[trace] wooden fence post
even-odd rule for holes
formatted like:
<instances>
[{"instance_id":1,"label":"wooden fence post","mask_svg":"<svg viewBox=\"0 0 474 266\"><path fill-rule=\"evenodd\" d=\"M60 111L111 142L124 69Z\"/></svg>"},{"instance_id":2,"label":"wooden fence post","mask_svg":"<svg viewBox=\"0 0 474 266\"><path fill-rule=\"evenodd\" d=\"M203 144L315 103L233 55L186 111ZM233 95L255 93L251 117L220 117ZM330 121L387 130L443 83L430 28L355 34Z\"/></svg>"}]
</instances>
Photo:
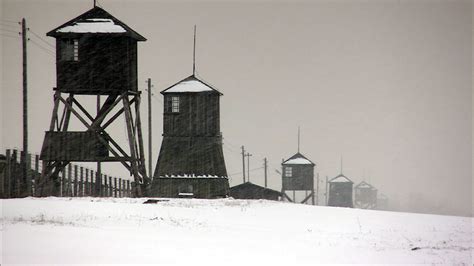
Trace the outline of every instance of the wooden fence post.
<instances>
[{"instance_id":1,"label":"wooden fence post","mask_svg":"<svg viewBox=\"0 0 474 266\"><path fill-rule=\"evenodd\" d=\"M95 192L94 194L95 189L94 174L94 170L91 169L90 172L90 196L95 196Z\"/></svg>"},{"instance_id":2,"label":"wooden fence post","mask_svg":"<svg viewBox=\"0 0 474 266\"><path fill-rule=\"evenodd\" d=\"M108 176L109 182L109 195L107 196L112 197L113 197L113 190L112 177L110 176Z\"/></svg>"},{"instance_id":3,"label":"wooden fence post","mask_svg":"<svg viewBox=\"0 0 474 266\"><path fill-rule=\"evenodd\" d=\"M39 171L39 155L35 155L35 163L34 169L35 175L33 177L32 184L33 182L32 189L32 195L35 196L36 196L36 190L39 177L39 176L41 173Z\"/></svg>"},{"instance_id":4,"label":"wooden fence post","mask_svg":"<svg viewBox=\"0 0 474 266\"><path fill-rule=\"evenodd\" d=\"M82 166L80 166L80 177L78 191L78 195L79 197L83 197L84 195L84 187L83 170L84 170Z\"/></svg>"},{"instance_id":5,"label":"wooden fence post","mask_svg":"<svg viewBox=\"0 0 474 266\"><path fill-rule=\"evenodd\" d=\"M117 179L118 178L114 177L114 196L116 199L117 195Z\"/></svg>"},{"instance_id":6,"label":"wooden fence post","mask_svg":"<svg viewBox=\"0 0 474 266\"><path fill-rule=\"evenodd\" d=\"M11 185L12 165L11 161L12 161L11 151L12 150L8 149L6 151L6 168L5 172L4 189L4 197L6 198L10 198L11 196Z\"/></svg>"},{"instance_id":7,"label":"wooden fence post","mask_svg":"<svg viewBox=\"0 0 474 266\"><path fill-rule=\"evenodd\" d=\"M104 192L103 196L106 197L108 197L109 194L108 183L107 175L104 174L103 178L104 180Z\"/></svg>"},{"instance_id":8,"label":"wooden fence post","mask_svg":"<svg viewBox=\"0 0 474 266\"><path fill-rule=\"evenodd\" d=\"M118 196L119 198L122 197L122 182L120 181L122 181L119 177L118 181L119 185L119 195Z\"/></svg>"},{"instance_id":9,"label":"wooden fence post","mask_svg":"<svg viewBox=\"0 0 474 266\"><path fill-rule=\"evenodd\" d=\"M27 166L26 173L26 182L25 187L26 191L24 191L25 195L28 196L32 196L32 182L31 163L31 158L32 160L31 154L27 153L26 154L26 158L25 156Z\"/></svg>"},{"instance_id":10,"label":"wooden fence post","mask_svg":"<svg viewBox=\"0 0 474 266\"><path fill-rule=\"evenodd\" d=\"M18 179L19 175L17 167L18 164L17 159L17 150L13 150L12 155L12 161L13 161L11 165L11 172L10 179L11 177L10 186L11 186L10 191L10 197L13 198L17 196L18 195L17 191L18 183Z\"/></svg>"},{"instance_id":11,"label":"wooden fence post","mask_svg":"<svg viewBox=\"0 0 474 266\"><path fill-rule=\"evenodd\" d=\"M130 182L130 180L127 180L127 196L130 197L131 197Z\"/></svg>"},{"instance_id":12,"label":"wooden fence post","mask_svg":"<svg viewBox=\"0 0 474 266\"><path fill-rule=\"evenodd\" d=\"M127 197L126 181L127 180L123 180L122 187L124 192L123 193L123 197Z\"/></svg>"},{"instance_id":13,"label":"wooden fence post","mask_svg":"<svg viewBox=\"0 0 474 266\"><path fill-rule=\"evenodd\" d=\"M78 166L76 165L74 165L74 176L73 197L77 197L78 195Z\"/></svg>"}]
</instances>

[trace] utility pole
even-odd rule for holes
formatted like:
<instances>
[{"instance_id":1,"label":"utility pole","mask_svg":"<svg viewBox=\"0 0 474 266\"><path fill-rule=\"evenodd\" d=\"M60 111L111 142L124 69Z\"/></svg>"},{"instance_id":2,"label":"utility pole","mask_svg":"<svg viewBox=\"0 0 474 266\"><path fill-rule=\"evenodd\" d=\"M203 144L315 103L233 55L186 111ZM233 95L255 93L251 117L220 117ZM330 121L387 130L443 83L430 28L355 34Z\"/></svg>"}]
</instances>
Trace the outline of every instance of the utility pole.
<instances>
[{"instance_id":1,"label":"utility pole","mask_svg":"<svg viewBox=\"0 0 474 266\"><path fill-rule=\"evenodd\" d=\"M315 179L317 179L316 194L316 205L319 205L319 184L320 180L319 177L319 173L317 173L317 178Z\"/></svg>"},{"instance_id":2,"label":"utility pole","mask_svg":"<svg viewBox=\"0 0 474 266\"><path fill-rule=\"evenodd\" d=\"M152 85L151 84L151 78L148 78L148 82L147 80L148 86L148 148L149 168L149 175L150 179L153 176L152 171L152 106L151 95L152 97L151 89Z\"/></svg>"},{"instance_id":3,"label":"utility pole","mask_svg":"<svg viewBox=\"0 0 474 266\"><path fill-rule=\"evenodd\" d=\"M249 160L250 156L251 156L253 155L247 152L245 156L247 157L247 181L250 182L250 167Z\"/></svg>"},{"instance_id":4,"label":"utility pole","mask_svg":"<svg viewBox=\"0 0 474 266\"><path fill-rule=\"evenodd\" d=\"M264 158L264 187L267 188L267 158Z\"/></svg>"},{"instance_id":5,"label":"utility pole","mask_svg":"<svg viewBox=\"0 0 474 266\"><path fill-rule=\"evenodd\" d=\"M242 161L243 167L243 183L245 183L245 151L244 146L241 146Z\"/></svg>"},{"instance_id":6,"label":"utility pole","mask_svg":"<svg viewBox=\"0 0 474 266\"><path fill-rule=\"evenodd\" d=\"M23 55L22 53L23 67L23 154L21 158L22 159L23 177L23 186L22 191L28 195L29 187L28 189L27 185L28 164L27 160L28 148L28 123L27 100L27 34L26 21L24 17L21 22L22 26L22 49Z\"/></svg>"},{"instance_id":7,"label":"utility pole","mask_svg":"<svg viewBox=\"0 0 474 266\"><path fill-rule=\"evenodd\" d=\"M326 180L325 191L326 189L325 196L326 206L328 206L328 176L326 176Z\"/></svg>"}]
</instances>

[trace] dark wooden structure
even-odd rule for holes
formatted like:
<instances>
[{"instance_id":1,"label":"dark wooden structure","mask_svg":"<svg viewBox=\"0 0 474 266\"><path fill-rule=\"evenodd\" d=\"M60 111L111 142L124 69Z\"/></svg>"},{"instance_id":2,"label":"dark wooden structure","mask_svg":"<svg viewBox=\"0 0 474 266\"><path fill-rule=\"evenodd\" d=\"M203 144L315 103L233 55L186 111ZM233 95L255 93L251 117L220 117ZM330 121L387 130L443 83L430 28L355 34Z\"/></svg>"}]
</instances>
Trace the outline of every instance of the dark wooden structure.
<instances>
[{"instance_id":1,"label":"dark wooden structure","mask_svg":"<svg viewBox=\"0 0 474 266\"><path fill-rule=\"evenodd\" d=\"M389 201L387 196L383 194L379 194L377 198L377 204L376 209L379 210L388 210L389 206Z\"/></svg>"},{"instance_id":2,"label":"dark wooden structure","mask_svg":"<svg viewBox=\"0 0 474 266\"><path fill-rule=\"evenodd\" d=\"M101 8L95 7L90 10L47 33L47 36L56 38L57 89L55 88L53 113L49 129L46 133L41 154L44 165L38 188L41 196L60 196L60 187L59 176L63 174L65 168L71 161L96 162L121 162L134 178L133 186L134 196L142 196L147 189L148 179L145 167L140 115L140 92L137 88L137 42L146 40L145 38ZM129 152L125 151L106 130L121 115L125 115ZM84 131L69 131L69 124L72 115L84 125ZM93 113L85 108L81 101L87 99L98 101L97 112ZM100 103L100 96L105 97L104 101Z\"/></svg>"},{"instance_id":3,"label":"dark wooden structure","mask_svg":"<svg viewBox=\"0 0 474 266\"><path fill-rule=\"evenodd\" d=\"M362 182L355 186L354 189L354 207L364 209L375 209L377 205L377 189L368 183L364 181L362 181Z\"/></svg>"},{"instance_id":4,"label":"dark wooden structure","mask_svg":"<svg viewBox=\"0 0 474 266\"><path fill-rule=\"evenodd\" d=\"M342 174L341 174L329 180L329 191L328 206L343 207L348 207L353 208L353 182L348 178Z\"/></svg>"},{"instance_id":5,"label":"dark wooden structure","mask_svg":"<svg viewBox=\"0 0 474 266\"><path fill-rule=\"evenodd\" d=\"M153 196L168 197L179 197L183 195L199 198L215 198L228 196L229 186L222 147L222 136L220 130L220 118L219 101L222 94L211 86L195 76L191 75L161 92L164 97L163 128L163 139L154 175L152 190Z\"/></svg>"},{"instance_id":6,"label":"dark wooden structure","mask_svg":"<svg viewBox=\"0 0 474 266\"><path fill-rule=\"evenodd\" d=\"M282 195L281 192L267 188L254 184L250 182L247 182L230 188L230 196L236 199L260 199L273 200L277 201L281 199Z\"/></svg>"},{"instance_id":7,"label":"dark wooden structure","mask_svg":"<svg viewBox=\"0 0 474 266\"><path fill-rule=\"evenodd\" d=\"M314 170L315 164L304 156L299 152L294 155L288 159L282 162L282 194L284 198L291 202L296 202L295 192L292 200L286 193L286 191L301 191L310 192L310 194L305 197L301 203L305 203L311 198L313 206L315 203L314 178Z\"/></svg>"}]
</instances>

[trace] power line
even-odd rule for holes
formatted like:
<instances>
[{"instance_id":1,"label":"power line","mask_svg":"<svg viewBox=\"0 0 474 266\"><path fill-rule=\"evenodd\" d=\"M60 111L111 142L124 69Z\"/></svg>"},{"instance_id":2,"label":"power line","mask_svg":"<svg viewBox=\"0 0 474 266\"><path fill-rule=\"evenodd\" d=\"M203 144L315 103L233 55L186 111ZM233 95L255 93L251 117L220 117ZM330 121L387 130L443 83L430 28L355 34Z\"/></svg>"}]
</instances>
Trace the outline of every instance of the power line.
<instances>
[{"instance_id":1,"label":"power line","mask_svg":"<svg viewBox=\"0 0 474 266\"><path fill-rule=\"evenodd\" d=\"M46 44L52 48L56 49L55 48L55 46L51 44L44 39L29 28L28 27L28 31L32 33L35 37L39 39Z\"/></svg>"},{"instance_id":2,"label":"power line","mask_svg":"<svg viewBox=\"0 0 474 266\"><path fill-rule=\"evenodd\" d=\"M54 52L42 46L36 42L30 39L29 41L31 41L34 45L35 43L35 46L46 52L48 54L54 57L55 56Z\"/></svg>"},{"instance_id":3,"label":"power line","mask_svg":"<svg viewBox=\"0 0 474 266\"><path fill-rule=\"evenodd\" d=\"M0 27L0 31L2 31L12 33L20 34L20 32L19 31L15 31L8 29L1 29Z\"/></svg>"},{"instance_id":4,"label":"power line","mask_svg":"<svg viewBox=\"0 0 474 266\"><path fill-rule=\"evenodd\" d=\"M12 20L5 19L1 18L3 19L0 19L0 21L7 23L17 24L21 24L19 23L21 22Z\"/></svg>"},{"instance_id":5,"label":"power line","mask_svg":"<svg viewBox=\"0 0 474 266\"><path fill-rule=\"evenodd\" d=\"M7 34L0 33L0 36L3 36L11 38L19 39L19 36L15 36Z\"/></svg>"}]
</instances>

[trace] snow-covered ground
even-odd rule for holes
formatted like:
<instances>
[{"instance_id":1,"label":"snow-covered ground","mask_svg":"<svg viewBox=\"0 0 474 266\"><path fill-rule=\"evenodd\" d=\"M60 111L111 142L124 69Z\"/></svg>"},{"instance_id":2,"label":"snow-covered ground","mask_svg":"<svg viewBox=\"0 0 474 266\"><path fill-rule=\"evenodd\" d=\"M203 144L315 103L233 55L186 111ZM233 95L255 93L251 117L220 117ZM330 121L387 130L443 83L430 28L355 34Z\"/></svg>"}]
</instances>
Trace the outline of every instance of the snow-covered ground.
<instances>
[{"instance_id":1,"label":"snow-covered ground","mask_svg":"<svg viewBox=\"0 0 474 266\"><path fill-rule=\"evenodd\" d=\"M2 200L2 240L1 265L42 263L47 265L58 264L138 264L142 263L192 265L312 265L319 263L417 263L465 264L472 265L472 218L323 207L278 202L223 199L217 200L174 199L156 204L142 204L145 199L51 198L37 199L20 199Z\"/></svg>"}]
</instances>

